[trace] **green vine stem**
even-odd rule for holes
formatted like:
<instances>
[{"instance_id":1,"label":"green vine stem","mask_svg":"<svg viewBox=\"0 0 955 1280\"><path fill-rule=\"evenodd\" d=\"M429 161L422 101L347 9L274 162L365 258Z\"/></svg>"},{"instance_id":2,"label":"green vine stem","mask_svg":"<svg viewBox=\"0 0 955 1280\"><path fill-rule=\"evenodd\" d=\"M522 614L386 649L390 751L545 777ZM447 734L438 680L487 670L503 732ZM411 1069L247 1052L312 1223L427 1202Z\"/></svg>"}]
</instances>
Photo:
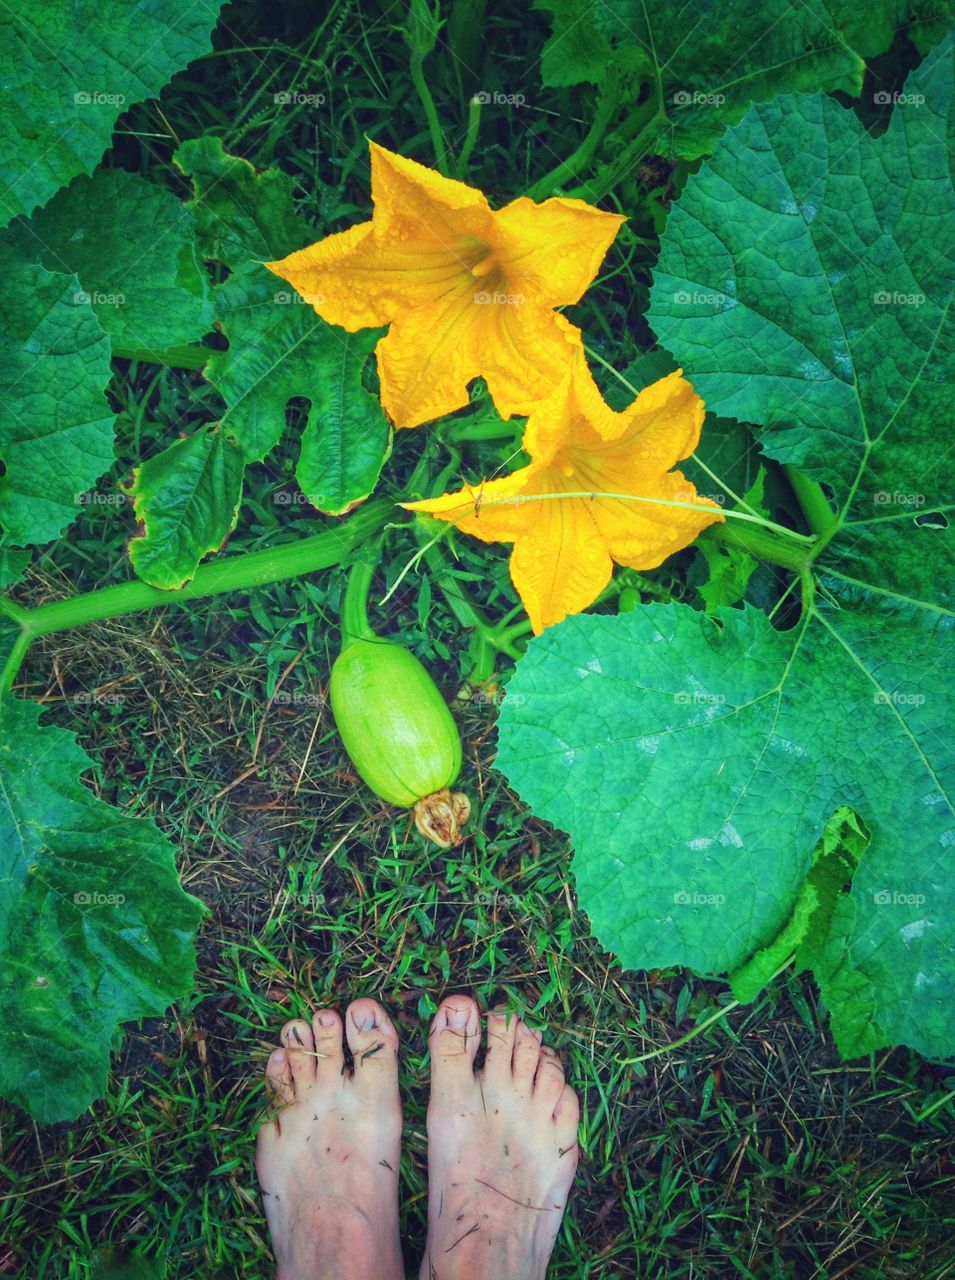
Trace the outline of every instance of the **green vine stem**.
<instances>
[{"instance_id":1,"label":"green vine stem","mask_svg":"<svg viewBox=\"0 0 955 1280\"><path fill-rule=\"evenodd\" d=\"M468 121L465 139L456 163L456 168L459 179L464 180L466 176L471 156L477 141L480 124L482 103L476 95L470 99L468 109Z\"/></svg>"},{"instance_id":2,"label":"green vine stem","mask_svg":"<svg viewBox=\"0 0 955 1280\"><path fill-rule=\"evenodd\" d=\"M434 103L423 73L423 57L416 52L412 52L410 63L411 76L423 108L434 148L437 168L442 175L449 176L444 136Z\"/></svg>"},{"instance_id":3,"label":"green vine stem","mask_svg":"<svg viewBox=\"0 0 955 1280\"><path fill-rule=\"evenodd\" d=\"M476 443L499 440L516 439L524 432L524 420L475 417L450 424L442 433L442 437L447 444Z\"/></svg>"},{"instance_id":4,"label":"green vine stem","mask_svg":"<svg viewBox=\"0 0 955 1280\"><path fill-rule=\"evenodd\" d=\"M594 119L586 135L572 155L558 165L532 186L527 194L534 200L543 200L553 195L567 180L579 178L580 171L587 168L598 148L617 110L621 97L621 79L619 73L611 69L606 82L601 90Z\"/></svg>"},{"instance_id":5,"label":"green vine stem","mask_svg":"<svg viewBox=\"0 0 955 1280\"><path fill-rule=\"evenodd\" d=\"M225 558L200 566L192 580L183 588L173 591L154 588L140 581L132 581L26 610L10 601L3 601L3 613L19 625L21 632L0 677L0 690L10 690L31 642L38 637L153 608L186 605L195 600L234 591L245 591L326 569L338 564L355 549L380 533L394 513L393 504L383 500L364 504L342 524L321 533L279 546Z\"/></svg>"},{"instance_id":6,"label":"green vine stem","mask_svg":"<svg viewBox=\"0 0 955 1280\"><path fill-rule=\"evenodd\" d=\"M787 477L807 522L813 533L822 538L830 532L837 519L820 484L812 480L790 465L784 465L783 469Z\"/></svg>"},{"instance_id":7,"label":"green vine stem","mask_svg":"<svg viewBox=\"0 0 955 1280\"><path fill-rule=\"evenodd\" d=\"M619 131L622 139L626 140L628 134L635 135L617 154L611 163L599 170L595 178L588 180L586 185L563 192L566 196L584 199L592 203L605 197L630 172L635 168L656 142L662 128L668 119L662 107L659 88L633 114L628 122Z\"/></svg>"},{"instance_id":8,"label":"green vine stem","mask_svg":"<svg viewBox=\"0 0 955 1280\"><path fill-rule=\"evenodd\" d=\"M13 682L27 654L32 639L22 630L17 637L0 676L0 695L8 693L12 688Z\"/></svg>"},{"instance_id":9,"label":"green vine stem","mask_svg":"<svg viewBox=\"0 0 955 1280\"><path fill-rule=\"evenodd\" d=\"M341 609L341 646L343 650L355 639L371 640L375 638L376 634L369 622L367 609L371 586L380 558L380 543L373 553L363 557L355 562L350 569Z\"/></svg>"},{"instance_id":10,"label":"green vine stem","mask_svg":"<svg viewBox=\"0 0 955 1280\"><path fill-rule=\"evenodd\" d=\"M799 574L808 569L812 561L811 548L801 547L771 533L750 526L742 527L732 521L709 526L709 531L714 538L729 546L737 547L747 551L757 558Z\"/></svg>"}]
</instances>

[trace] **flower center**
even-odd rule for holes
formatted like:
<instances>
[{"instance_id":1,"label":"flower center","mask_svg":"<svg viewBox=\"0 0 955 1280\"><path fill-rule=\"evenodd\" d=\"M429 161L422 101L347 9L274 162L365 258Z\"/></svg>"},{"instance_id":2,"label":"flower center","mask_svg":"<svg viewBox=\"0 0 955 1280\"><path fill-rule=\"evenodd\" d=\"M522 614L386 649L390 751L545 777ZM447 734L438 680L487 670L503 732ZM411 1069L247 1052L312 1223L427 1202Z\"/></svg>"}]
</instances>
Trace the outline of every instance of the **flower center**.
<instances>
[{"instance_id":1,"label":"flower center","mask_svg":"<svg viewBox=\"0 0 955 1280\"><path fill-rule=\"evenodd\" d=\"M487 276L497 268L497 262L496 255L492 252L490 252L478 262L471 266L471 274L476 278L480 279Z\"/></svg>"}]
</instances>

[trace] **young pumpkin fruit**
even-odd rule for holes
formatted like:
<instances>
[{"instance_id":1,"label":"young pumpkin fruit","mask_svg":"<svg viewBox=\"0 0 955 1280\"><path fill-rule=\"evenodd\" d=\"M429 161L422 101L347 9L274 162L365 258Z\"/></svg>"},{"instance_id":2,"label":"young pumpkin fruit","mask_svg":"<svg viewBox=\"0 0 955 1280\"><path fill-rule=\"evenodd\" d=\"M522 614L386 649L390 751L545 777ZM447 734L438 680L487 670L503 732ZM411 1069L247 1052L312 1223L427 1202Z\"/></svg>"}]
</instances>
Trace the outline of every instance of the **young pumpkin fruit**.
<instances>
[{"instance_id":1,"label":"young pumpkin fruit","mask_svg":"<svg viewBox=\"0 0 955 1280\"><path fill-rule=\"evenodd\" d=\"M401 646L372 634L349 641L333 665L330 681L330 701L335 721L347 752L363 781L382 799L397 806L413 808L418 831L445 849L461 841L461 830L471 813L467 796L449 789L459 776L462 760L461 738L449 708L427 670L413 654Z\"/></svg>"}]
</instances>

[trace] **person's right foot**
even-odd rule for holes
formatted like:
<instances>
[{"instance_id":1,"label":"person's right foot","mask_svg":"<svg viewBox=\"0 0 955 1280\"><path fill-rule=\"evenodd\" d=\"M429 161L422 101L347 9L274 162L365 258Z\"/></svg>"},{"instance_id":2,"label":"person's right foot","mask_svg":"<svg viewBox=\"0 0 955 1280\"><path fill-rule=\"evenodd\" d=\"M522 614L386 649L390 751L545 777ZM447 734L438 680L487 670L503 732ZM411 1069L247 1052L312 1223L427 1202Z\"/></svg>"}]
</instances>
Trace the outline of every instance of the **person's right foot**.
<instances>
[{"instance_id":1,"label":"person's right foot","mask_svg":"<svg viewBox=\"0 0 955 1280\"><path fill-rule=\"evenodd\" d=\"M487 1058L480 1073L473 1069L481 1034L479 1009L469 997L453 996L439 1006L430 1034L432 1084L428 1120L429 1154L429 1229L420 1280L543 1280L576 1170L579 1105L555 1053L517 1017L496 1011L487 1016Z\"/></svg>"}]
</instances>

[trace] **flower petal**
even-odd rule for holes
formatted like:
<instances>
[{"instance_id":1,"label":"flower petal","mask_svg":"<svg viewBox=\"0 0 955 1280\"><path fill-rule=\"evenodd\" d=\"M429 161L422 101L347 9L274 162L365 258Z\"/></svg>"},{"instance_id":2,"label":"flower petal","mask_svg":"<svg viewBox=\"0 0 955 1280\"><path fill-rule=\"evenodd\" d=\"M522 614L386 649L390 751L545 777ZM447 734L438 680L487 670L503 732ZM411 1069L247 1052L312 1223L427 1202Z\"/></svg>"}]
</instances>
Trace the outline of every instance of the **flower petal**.
<instances>
[{"instance_id":1,"label":"flower petal","mask_svg":"<svg viewBox=\"0 0 955 1280\"><path fill-rule=\"evenodd\" d=\"M328 322L340 325L352 332L364 327L376 327L387 322L387 309L378 293L366 293L356 277L356 268L364 261L363 247L373 242L372 222L365 222L289 255L284 259L264 263L268 269L291 285Z\"/></svg>"},{"instance_id":2,"label":"flower petal","mask_svg":"<svg viewBox=\"0 0 955 1280\"><path fill-rule=\"evenodd\" d=\"M440 304L442 299L471 278L468 266L461 253L440 247L428 251L380 240L372 223L364 223L293 253L281 261L264 264L287 282L328 322L340 325L350 331L387 324L408 310Z\"/></svg>"},{"instance_id":3,"label":"flower petal","mask_svg":"<svg viewBox=\"0 0 955 1280\"><path fill-rule=\"evenodd\" d=\"M484 377L496 408L503 418L531 413L541 401L550 395L566 374L568 363L582 346L582 333L560 314L524 302L490 304L479 308L484 314L480 327L481 341L480 373Z\"/></svg>"},{"instance_id":4,"label":"flower petal","mask_svg":"<svg viewBox=\"0 0 955 1280\"><path fill-rule=\"evenodd\" d=\"M611 436L599 420L591 419L604 438L614 442L614 450L638 449L649 470L665 471L691 455L698 444L705 414L704 403L689 381L682 376L682 370L677 370L641 390L632 404L620 413L615 415L616 425Z\"/></svg>"},{"instance_id":5,"label":"flower petal","mask_svg":"<svg viewBox=\"0 0 955 1280\"><path fill-rule=\"evenodd\" d=\"M490 231L493 215L485 197L480 191L370 142L372 190L375 231L381 236L406 241L408 245L451 250L467 235L485 239Z\"/></svg>"},{"instance_id":6,"label":"flower petal","mask_svg":"<svg viewBox=\"0 0 955 1280\"><path fill-rule=\"evenodd\" d=\"M481 311L473 302L473 281L463 278L433 306L416 308L397 318L376 349L382 403L397 428L409 428L449 413L467 404L469 400L468 384L481 373L482 345L478 323Z\"/></svg>"},{"instance_id":7,"label":"flower petal","mask_svg":"<svg viewBox=\"0 0 955 1280\"><path fill-rule=\"evenodd\" d=\"M460 492L422 501L400 504L405 508L426 513L454 524L456 528L486 542L513 542L525 532L530 522L535 521L544 502L514 501L525 496L528 490L544 491L538 479L539 469L531 465L504 477L477 485L466 484Z\"/></svg>"},{"instance_id":8,"label":"flower petal","mask_svg":"<svg viewBox=\"0 0 955 1280\"><path fill-rule=\"evenodd\" d=\"M650 482L642 479L637 487L616 471L590 472L590 479L598 491L632 493L646 499L695 504L694 508L658 505L656 501L598 498L589 504L595 523L614 560L619 564L642 570L656 568L671 555L687 546L708 526L724 519L719 507L708 499L699 496L694 486L678 471L666 473Z\"/></svg>"},{"instance_id":9,"label":"flower petal","mask_svg":"<svg viewBox=\"0 0 955 1280\"><path fill-rule=\"evenodd\" d=\"M524 450L540 463L549 465L558 451L577 441L587 448L600 444L602 438L614 438L627 424L605 403L590 373L581 345L574 354L563 375L547 396L535 405L530 415L522 442Z\"/></svg>"},{"instance_id":10,"label":"flower petal","mask_svg":"<svg viewBox=\"0 0 955 1280\"><path fill-rule=\"evenodd\" d=\"M529 504L535 512L532 530L518 538L510 562L511 578L528 614L535 634L592 604L612 577L612 560L586 502L567 499Z\"/></svg>"},{"instance_id":11,"label":"flower petal","mask_svg":"<svg viewBox=\"0 0 955 1280\"><path fill-rule=\"evenodd\" d=\"M593 207L581 200L556 196L539 204L527 197L519 197L494 214L493 242L511 292L524 293L535 306L549 308L577 303L595 277L602 261L625 218Z\"/></svg>"}]
</instances>

